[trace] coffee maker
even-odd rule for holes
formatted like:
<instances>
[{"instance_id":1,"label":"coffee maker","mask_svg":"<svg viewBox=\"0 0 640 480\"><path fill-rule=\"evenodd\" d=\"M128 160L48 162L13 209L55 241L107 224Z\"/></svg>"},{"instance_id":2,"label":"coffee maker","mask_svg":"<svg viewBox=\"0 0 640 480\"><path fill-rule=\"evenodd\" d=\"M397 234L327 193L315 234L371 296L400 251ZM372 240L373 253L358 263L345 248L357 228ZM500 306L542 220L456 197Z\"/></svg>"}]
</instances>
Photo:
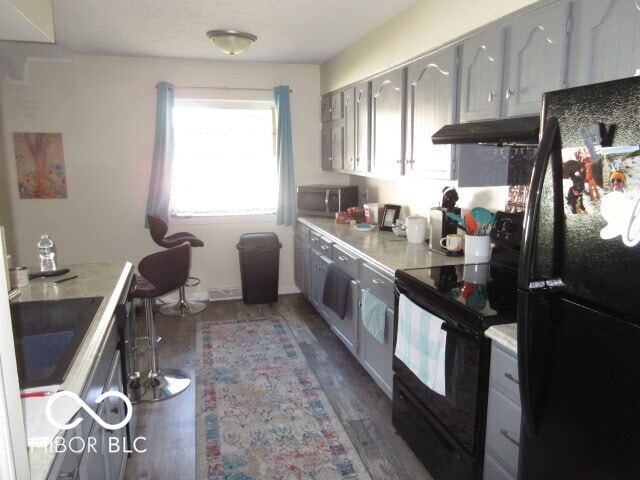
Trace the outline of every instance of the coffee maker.
<instances>
[{"instance_id":1,"label":"coffee maker","mask_svg":"<svg viewBox=\"0 0 640 480\"><path fill-rule=\"evenodd\" d=\"M464 253L461 251L450 251L441 246L440 240L450 234L457 233L457 222L446 215L450 213L460 216L461 209L455 205L459 198L455 188L449 187L444 187L441 206L431 208L430 212L429 235L429 249L442 254L452 256L458 256Z\"/></svg>"}]
</instances>

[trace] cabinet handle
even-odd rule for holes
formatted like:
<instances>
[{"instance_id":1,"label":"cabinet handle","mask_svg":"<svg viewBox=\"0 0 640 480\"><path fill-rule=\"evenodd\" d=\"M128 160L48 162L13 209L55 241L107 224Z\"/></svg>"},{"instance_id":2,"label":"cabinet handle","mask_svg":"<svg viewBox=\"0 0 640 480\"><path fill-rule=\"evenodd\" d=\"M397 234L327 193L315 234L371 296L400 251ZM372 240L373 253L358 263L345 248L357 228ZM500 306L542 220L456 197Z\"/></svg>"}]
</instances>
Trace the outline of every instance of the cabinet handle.
<instances>
[{"instance_id":1,"label":"cabinet handle","mask_svg":"<svg viewBox=\"0 0 640 480\"><path fill-rule=\"evenodd\" d=\"M329 250L329 247L325 245L323 245L320 247L322 251L323 249L324 251Z\"/></svg>"},{"instance_id":2,"label":"cabinet handle","mask_svg":"<svg viewBox=\"0 0 640 480\"><path fill-rule=\"evenodd\" d=\"M348 258L343 256L338 256L338 260L342 261L343 262L349 261L348 260Z\"/></svg>"},{"instance_id":3,"label":"cabinet handle","mask_svg":"<svg viewBox=\"0 0 640 480\"><path fill-rule=\"evenodd\" d=\"M512 437L511 436L507 430L501 429L500 431L502 435L506 438L512 443L516 446L519 447L519 442Z\"/></svg>"},{"instance_id":4,"label":"cabinet handle","mask_svg":"<svg viewBox=\"0 0 640 480\"><path fill-rule=\"evenodd\" d=\"M415 163L415 160L413 159L408 159L403 163L407 164L411 164L410 165Z\"/></svg>"},{"instance_id":5,"label":"cabinet handle","mask_svg":"<svg viewBox=\"0 0 640 480\"><path fill-rule=\"evenodd\" d=\"M519 380L512 375L513 374L508 373L504 373L504 375L506 378L519 385Z\"/></svg>"},{"instance_id":6,"label":"cabinet handle","mask_svg":"<svg viewBox=\"0 0 640 480\"><path fill-rule=\"evenodd\" d=\"M513 92L512 90L508 89L507 89L505 93L505 98L508 99L512 96Z\"/></svg>"},{"instance_id":7,"label":"cabinet handle","mask_svg":"<svg viewBox=\"0 0 640 480\"><path fill-rule=\"evenodd\" d=\"M62 473L58 474L57 479L71 479L76 480L77 478L77 472L79 472L75 469L67 473Z\"/></svg>"},{"instance_id":8,"label":"cabinet handle","mask_svg":"<svg viewBox=\"0 0 640 480\"><path fill-rule=\"evenodd\" d=\"M401 159L399 159L394 163L398 164L402 164L405 162Z\"/></svg>"},{"instance_id":9,"label":"cabinet handle","mask_svg":"<svg viewBox=\"0 0 640 480\"><path fill-rule=\"evenodd\" d=\"M384 280L382 280L374 278L373 280L372 278L372 282L375 284L384 284Z\"/></svg>"},{"instance_id":10,"label":"cabinet handle","mask_svg":"<svg viewBox=\"0 0 640 480\"><path fill-rule=\"evenodd\" d=\"M115 415L119 414L119 405L116 405L110 409L110 413L117 414Z\"/></svg>"},{"instance_id":11,"label":"cabinet handle","mask_svg":"<svg viewBox=\"0 0 640 480\"><path fill-rule=\"evenodd\" d=\"M496 99L497 95L495 93L491 92L488 95L488 101L489 103Z\"/></svg>"}]
</instances>

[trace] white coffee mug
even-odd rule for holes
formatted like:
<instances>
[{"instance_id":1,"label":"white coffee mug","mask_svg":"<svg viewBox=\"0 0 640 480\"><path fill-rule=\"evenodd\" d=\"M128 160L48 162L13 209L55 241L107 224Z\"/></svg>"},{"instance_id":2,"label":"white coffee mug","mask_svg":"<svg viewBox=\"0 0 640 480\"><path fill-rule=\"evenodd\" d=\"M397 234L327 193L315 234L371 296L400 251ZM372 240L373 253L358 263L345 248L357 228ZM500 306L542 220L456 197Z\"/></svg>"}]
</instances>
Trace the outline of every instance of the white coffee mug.
<instances>
[{"instance_id":1,"label":"white coffee mug","mask_svg":"<svg viewBox=\"0 0 640 480\"><path fill-rule=\"evenodd\" d=\"M440 240L440 245L449 251L460 251L462 248L462 234L449 234Z\"/></svg>"}]
</instances>

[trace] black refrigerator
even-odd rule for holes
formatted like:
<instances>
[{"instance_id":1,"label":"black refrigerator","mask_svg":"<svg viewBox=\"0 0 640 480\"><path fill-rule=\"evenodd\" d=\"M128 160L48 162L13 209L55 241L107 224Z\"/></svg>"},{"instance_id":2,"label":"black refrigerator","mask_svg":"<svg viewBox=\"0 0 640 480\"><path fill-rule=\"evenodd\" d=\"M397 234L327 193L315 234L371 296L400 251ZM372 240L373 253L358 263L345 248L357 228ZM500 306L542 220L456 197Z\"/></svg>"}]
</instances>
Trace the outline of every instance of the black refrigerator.
<instances>
[{"instance_id":1,"label":"black refrigerator","mask_svg":"<svg viewBox=\"0 0 640 480\"><path fill-rule=\"evenodd\" d=\"M526 210L518 282L518 354L522 416L519 468L519 479L640 479L640 244L640 78L634 77L547 93L543 97L541 121L543 128Z\"/></svg>"}]
</instances>

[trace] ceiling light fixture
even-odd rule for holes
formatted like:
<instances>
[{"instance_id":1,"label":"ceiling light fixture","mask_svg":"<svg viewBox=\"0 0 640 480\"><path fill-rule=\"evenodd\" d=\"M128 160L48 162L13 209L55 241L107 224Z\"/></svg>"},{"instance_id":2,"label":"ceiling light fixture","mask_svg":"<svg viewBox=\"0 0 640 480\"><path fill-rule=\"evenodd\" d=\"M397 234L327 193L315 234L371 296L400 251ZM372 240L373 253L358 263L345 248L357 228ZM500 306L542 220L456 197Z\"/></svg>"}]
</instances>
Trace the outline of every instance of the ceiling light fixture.
<instances>
[{"instance_id":1,"label":"ceiling light fixture","mask_svg":"<svg viewBox=\"0 0 640 480\"><path fill-rule=\"evenodd\" d=\"M207 32L207 36L217 48L226 54L231 55L237 55L244 52L257 40L257 36L247 33L230 30L212 30Z\"/></svg>"}]
</instances>

